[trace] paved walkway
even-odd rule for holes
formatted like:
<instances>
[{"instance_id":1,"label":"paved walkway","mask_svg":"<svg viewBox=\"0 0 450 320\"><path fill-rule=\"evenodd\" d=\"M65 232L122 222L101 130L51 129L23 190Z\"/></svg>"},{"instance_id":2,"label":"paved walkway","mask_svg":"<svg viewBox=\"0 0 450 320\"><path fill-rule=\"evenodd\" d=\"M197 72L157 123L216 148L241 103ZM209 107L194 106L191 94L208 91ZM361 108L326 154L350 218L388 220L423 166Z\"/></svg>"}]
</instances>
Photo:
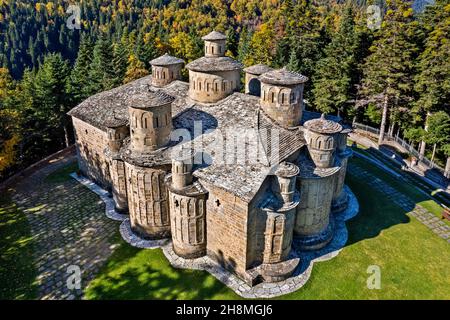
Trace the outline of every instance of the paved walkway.
<instances>
[{"instance_id":1,"label":"paved walkway","mask_svg":"<svg viewBox=\"0 0 450 320\"><path fill-rule=\"evenodd\" d=\"M70 177L64 182L53 183L45 180L50 173L74 161L75 156L71 156L56 160L36 172L16 186L16 191L12 195L13 199L22 211L26 213L30 224L34 240L35 265L38 270L38 299L78 299L82 297L83 288L93 277L103 263L110 255L114 247L113 235L117 234L118 224L106 217L104 203L91 191ZM81 273L81 289L69 289L67 283L76 284L73 279L74 271L68 272L68 266L78 266Z\"/></svg>"},{"instance_id":2,"label":"paved walkway","mask_svg":"<svg viewBox=\"0 0 450 320\"><path fill-rule=\"evenodd\" d=\"M450 243L450 228L447 224L423 207L415 203L414 201L404 194L395 189L385 182L374 175L355 164L350 162L348 166L348 173L361 179L376 190L384 194L391 201L413 216L439 236Z\"/></svg>"}]
</instances>

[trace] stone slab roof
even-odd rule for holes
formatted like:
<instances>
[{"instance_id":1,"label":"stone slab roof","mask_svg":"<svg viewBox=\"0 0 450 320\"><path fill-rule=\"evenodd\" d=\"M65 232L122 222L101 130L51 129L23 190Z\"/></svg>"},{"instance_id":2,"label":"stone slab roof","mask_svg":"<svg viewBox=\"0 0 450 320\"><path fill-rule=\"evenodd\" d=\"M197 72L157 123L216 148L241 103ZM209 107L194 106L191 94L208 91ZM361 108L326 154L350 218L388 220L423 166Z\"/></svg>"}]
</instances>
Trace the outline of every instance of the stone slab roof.
<instances>
[{"instance_id":1,"label":"stone slab roof","mask_svg":"<svg viewBox=\"0 0 450 320\"><path fill-rule=\"evenodd\" d=\"M202 37L202 39L207 41L222 40L226 40L226 36L222 33L215 31L213 31L208 34Z\"/></svg>"},{"instance_id":2,"label":"stone slab roof","mask_svg":"<svg viewBox=\"0 0 450 320\"><path fill-rule=\"evenodd\" d=\"M179 58L169 55L166 52L165 54L161 56L150 61L151 66L152 65L159 66L165 66L179 64L183 64L185 61Z\"/></svg>"},{"instance_id":3,"label":"stone slab roof","mask_svg":"<svg viewBox=\"0 0 450 320\"><path fill-rule=\"evenodd\" d=\"M274 69L264 64L255 64L257 65L250 66L246 68L243 69L244 72L255 75L260 75L262 74L273 70Z\"/></svg>"},{"instance_id":4,"label":"stone slab roof","mask_svg":"<svg viewBox=\"0 0 450 320\"><path fill-rule=\"evenodd\" d=\"M274 70L262 74L260 78L261 82L270 84L279 85L292 85L304 83L309 79L307 77L296 72L290 71L285 68Z\"/></svg>"},{"instance_id":5,"label":"stone slab roof","mask_svg":"<svg viewBox=\"0 0 450 320\"><path fill-rule=\"evenodd\" d=\"M173 128L173 140L167 146L148 154L134 154L129 147L130 139L126 139L118 155L123 159L137 165L146 166L171 165L171 159L177 156L182 148L186 149L193 148L202 151L202 162L193 173L200 180L226 190L246 201L251 201L268 174L271 173L271 167L292 155L305 145L302 127L290 130L280 127L263 113L260 109L258 97L237 92L214 104L201 104L191 100L187 96L189 84L181 81L175 81L159 90L174 97L172 104ZM87 99L71 110L68 114L92 125L106 132L105 123L115 118L128 121L128 104L132 97L146 94L150 87L153 91L159 89L150 85L151 76L147 76L117 88L94 95ZM270 136L260 134L262 128L269 131L280 130L280 156L275 155L271 148ZM303 120L320 117L320 114L305 111ZM312 170L314 175L327 174L321 172Z\"/></svg>"},{"instance_id":6,"label":"stone slab roof","mask_svg":"<svg viewBox=\"0 0 450 320\"><path fill-rule=\"evenodd\" d=\"M161 90L155 90L149 85L146 90L144 90L130 97L125 100L125 104L128 106L139 109L148 109L160 106L166 105L174 101L175 99L174 97Z\"/></svg>"},{"instance_id":7,"label":"stone slab roof","mask_svg":"<svg viewBox=\"0 0 450 320\"><path fill-rule=\"evenodd\" d=\"M243 65L239 62L231 58L227 57L202 57L187 64L186 67L189 70L203 72L229 71L242 69Z\"/></svg>"},{"instance_id":8,"label":"stone slab roof","mask_svg":"<svg viewBox=\"0 0 450 320\"><path fill-rule=\"evenodd\" d=\"M306 144L304 137L303 131L301 127L291 129L287 129L277 125L273 120L266 115L262 109L258 109L258 125L261 142L265 150L270 165L274 165L286 159Z\"/></svg>"}]
</instances>

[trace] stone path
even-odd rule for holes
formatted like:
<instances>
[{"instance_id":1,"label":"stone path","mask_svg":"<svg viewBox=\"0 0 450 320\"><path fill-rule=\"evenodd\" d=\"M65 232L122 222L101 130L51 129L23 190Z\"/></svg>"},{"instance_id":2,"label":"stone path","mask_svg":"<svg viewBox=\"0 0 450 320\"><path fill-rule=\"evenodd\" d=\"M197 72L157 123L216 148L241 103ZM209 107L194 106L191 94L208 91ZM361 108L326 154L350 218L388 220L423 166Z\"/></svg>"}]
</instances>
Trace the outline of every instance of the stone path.
<instances>
[{"instance_id":1,"label":"stone path","mask_svg":"<svg viewBox=\"0 0 450 320\"><path fill-rule=\"evenodd\" d=\"M450 228L447 224L423 207L415 203L414 201L404 194L392 187L388 184L374 175L353 163L349 163L348 168L348 173L361 179L376 190L382 193L391 201L407 212L412 216L416 218L436 234L445 240L450 244Z\"/></svg>"},{"instance_id":2,"label":"stone path","mask_svg":"<svg viewBox=\"0 0 450 320\"><path fill-rule=\"evenodd\" d=\"M33 174L18 184L12 197L22 211L26 214L29 221L34 240L34 254L35 264L38 271L38 299L78 299L82 297L83 288L93 277L112 252L115 246L113 237L119 225L105 216L105 205L96 195L73 179L69 178L64 182L52 183L44 179L52 172L76 160L73 155L65 158L56 160ZM81 273L81 289L68 289L67 282L75 285L76 281L69 277L75 275L75 271L68 272L69 266L78 266Z\"/></svg>"}]
</instances>

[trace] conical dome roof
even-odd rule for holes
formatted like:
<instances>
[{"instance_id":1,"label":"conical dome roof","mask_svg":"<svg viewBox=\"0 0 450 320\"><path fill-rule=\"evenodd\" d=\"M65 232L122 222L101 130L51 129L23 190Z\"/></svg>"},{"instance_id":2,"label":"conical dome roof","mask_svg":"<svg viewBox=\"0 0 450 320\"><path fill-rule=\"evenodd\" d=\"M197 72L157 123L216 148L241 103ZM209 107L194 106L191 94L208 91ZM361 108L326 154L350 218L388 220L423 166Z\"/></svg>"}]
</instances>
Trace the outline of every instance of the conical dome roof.
<instances>
[{"instance_id":1,"label":"conical dome roof","mask_svg":"<svg viewBox=\"0 0 450 320\"><path fill-rule=\"evenodd\" d=\"M213 31L208 34L205 36L201 38L204 40L209 41L222 40L226 40L226 36L225 35L221 33L216 31Z\"/></svg>"}]
</instances>

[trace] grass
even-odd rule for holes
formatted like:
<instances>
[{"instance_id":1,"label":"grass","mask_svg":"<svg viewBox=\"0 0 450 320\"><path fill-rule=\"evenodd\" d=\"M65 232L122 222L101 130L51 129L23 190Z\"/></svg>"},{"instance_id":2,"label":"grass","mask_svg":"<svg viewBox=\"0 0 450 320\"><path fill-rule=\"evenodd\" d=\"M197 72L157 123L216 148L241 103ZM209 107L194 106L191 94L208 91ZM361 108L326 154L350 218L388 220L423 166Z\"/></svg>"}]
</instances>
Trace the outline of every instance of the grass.
<instances>
[{"instance_id":1,"label":"grass","mask_svg":"<svg viewBox=\"0 0 450 320\"><path fill-rule=\"evenodd\" d=\"M37 272L34 266L32 257L33 251L32 247L33 243L30 230L26 216L17 207L11 200L7 194L2 194L0 197L0 294L0 300L9 299L34 299L37 295L37 289L35 281Z\"/></svg>"},{"instance_id":2,"label":"grass","mask_svg":"<svg viewBox=\"0 0 450 320\"><path fill-rule=\"evenodd\" d=\"M78 164L77 162L73 162L68 165L56 170L48 175L45 179L44 181L47 183L62 183L67 181L71 179L70 174L79 170Z\"/></svg>"},{"instance_id":3,"label":"grass","mask_svg":"<svg viewBox=\"0 0 450 320\"><path fill-rule=\"evenodd\" d=\"M384 200L384 195L371 188L365 182L348 175L347 184L352 188L360 203L360 212L357 217L348 222L349 236L348 243L339 255L332 260L315 264L311 277L305 286L293 293L280 297L282 299L450 299L450 279L447 274L450 269L450 249L447 242L437 236L430 230L393 203ZM123 243L85 290L87 299L238 299L237 295L206 272L174 269L168 262L160 250L141 250L129 246ZM355 162L403 192L428 209L437 213L439 206L411 186L404 185L374 166L359 159L351 159ZM366 269L372 265L378 265L381 269L381 290L369 290L365 284L369 276Z\"/></svg>"}]
</instances>

